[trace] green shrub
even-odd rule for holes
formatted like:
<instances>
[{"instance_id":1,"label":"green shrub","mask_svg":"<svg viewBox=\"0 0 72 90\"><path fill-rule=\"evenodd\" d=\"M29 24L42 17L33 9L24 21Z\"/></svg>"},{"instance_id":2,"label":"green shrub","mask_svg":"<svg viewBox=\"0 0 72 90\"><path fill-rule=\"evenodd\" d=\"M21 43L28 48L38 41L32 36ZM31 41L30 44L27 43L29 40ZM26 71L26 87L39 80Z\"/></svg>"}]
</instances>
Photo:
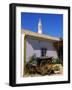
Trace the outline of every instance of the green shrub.
<instances>
[{"instance_id":1,"label":"green shrub","mask_svg":"<svg viewBox=\"0 0 72 90\"><path fill-rule=\"evenodd\" d=\"M34 55L30 57L29 63L32 64L37 64L37 59L35 53Z\"/></svg>"},{"instance_id":2,"label":"green shrub","mask_svg":"<svg viewBox=\"0 0 72 90\"><path fill-rule=\"evenodd\" d=\"M53 59L52 63L55 64L62 64L63 66L63 61L62 60L57 58L58 59Z\"/></svg>"}]
</instances>

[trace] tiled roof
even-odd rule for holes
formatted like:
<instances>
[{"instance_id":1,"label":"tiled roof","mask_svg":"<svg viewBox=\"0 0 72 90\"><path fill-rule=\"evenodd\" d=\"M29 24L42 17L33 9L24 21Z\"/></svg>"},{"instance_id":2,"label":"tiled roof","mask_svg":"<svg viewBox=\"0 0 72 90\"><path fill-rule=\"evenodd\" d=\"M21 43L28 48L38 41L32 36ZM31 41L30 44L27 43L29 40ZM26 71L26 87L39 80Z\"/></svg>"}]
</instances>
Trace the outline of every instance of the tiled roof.
<instances>
[{"instance_id":1,"label":"tiled roof","mask_svg":"<svg viewBox=\"0 0 72 90\"><path fill-rule=\"evenodd\" d=\"M21 30L22 35L24 33L26 34L24 35L31 36L38 38L49 40L60 41L60 38L47 35L43 34L35 33L37 32L31 32L33 31L22 29L24 30Z\"/></svg>"}]
</instances>

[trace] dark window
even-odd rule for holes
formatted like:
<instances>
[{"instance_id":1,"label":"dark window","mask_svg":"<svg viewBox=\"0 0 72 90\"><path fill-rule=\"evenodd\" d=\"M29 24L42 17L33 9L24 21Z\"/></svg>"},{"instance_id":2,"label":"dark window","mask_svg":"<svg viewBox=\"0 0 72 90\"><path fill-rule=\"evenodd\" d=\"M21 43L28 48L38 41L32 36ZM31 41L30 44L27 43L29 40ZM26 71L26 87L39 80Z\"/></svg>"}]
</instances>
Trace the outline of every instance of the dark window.
<instances>
[{"instance_id":1,"label":"dark window","mask_svg":"<svg viewBox=\"0 0 72 90\"><path fill-rule=\"evenodd\" d=\"M41 56L46 56L46 53L47 49L46 48L42 48L41 51Z\"/></svg>"}]
</instances>

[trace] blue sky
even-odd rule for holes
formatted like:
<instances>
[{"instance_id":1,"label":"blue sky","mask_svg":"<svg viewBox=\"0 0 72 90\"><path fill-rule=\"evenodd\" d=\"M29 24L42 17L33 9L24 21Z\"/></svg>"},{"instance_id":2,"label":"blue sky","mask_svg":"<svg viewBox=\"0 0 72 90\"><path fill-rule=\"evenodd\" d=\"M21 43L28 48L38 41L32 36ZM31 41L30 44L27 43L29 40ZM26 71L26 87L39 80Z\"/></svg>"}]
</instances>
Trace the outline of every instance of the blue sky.
<instances>
[{"instance_id":1,"label":"blue sky","mask_svg":"<svg viewBox=\"0 0 72 90\"><path fill-rule=\"evenodd\" d=\"M38 32L38 26L39 18L41 18L42 24L42 30L43 34L49 35L57 37L61 37L62 39L63 35L63 15L61 14L50 14L36 13L28 13L22 12L21 15L21 29L26 29L30 30L34 32Z\"/></svg>"}]
</instances>

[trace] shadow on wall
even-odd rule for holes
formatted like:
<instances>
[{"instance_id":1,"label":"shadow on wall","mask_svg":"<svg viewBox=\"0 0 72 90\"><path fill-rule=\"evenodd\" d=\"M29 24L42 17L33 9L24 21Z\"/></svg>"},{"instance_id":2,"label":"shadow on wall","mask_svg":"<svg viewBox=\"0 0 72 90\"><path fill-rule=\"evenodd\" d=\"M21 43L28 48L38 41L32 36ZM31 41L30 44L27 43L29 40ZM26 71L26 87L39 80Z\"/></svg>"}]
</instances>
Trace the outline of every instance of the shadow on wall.
<instances>
[{"instance_id":1,"label":"shadow on wall","mask_svg":"<svg viewBox=\"0 0 72 90\"><path fill-rule=\"evenodd\" d=\"M48 40L50 41L47 40L43 41L45 40L40 41L42 40L39 40L31 38L28 37L27 40L30 45L31 43L32 48L35 50L40 50L41 48L45 48L50 51L56 51L55 47L53 45L53 41Z\"/></svg>"}]
</instances>

